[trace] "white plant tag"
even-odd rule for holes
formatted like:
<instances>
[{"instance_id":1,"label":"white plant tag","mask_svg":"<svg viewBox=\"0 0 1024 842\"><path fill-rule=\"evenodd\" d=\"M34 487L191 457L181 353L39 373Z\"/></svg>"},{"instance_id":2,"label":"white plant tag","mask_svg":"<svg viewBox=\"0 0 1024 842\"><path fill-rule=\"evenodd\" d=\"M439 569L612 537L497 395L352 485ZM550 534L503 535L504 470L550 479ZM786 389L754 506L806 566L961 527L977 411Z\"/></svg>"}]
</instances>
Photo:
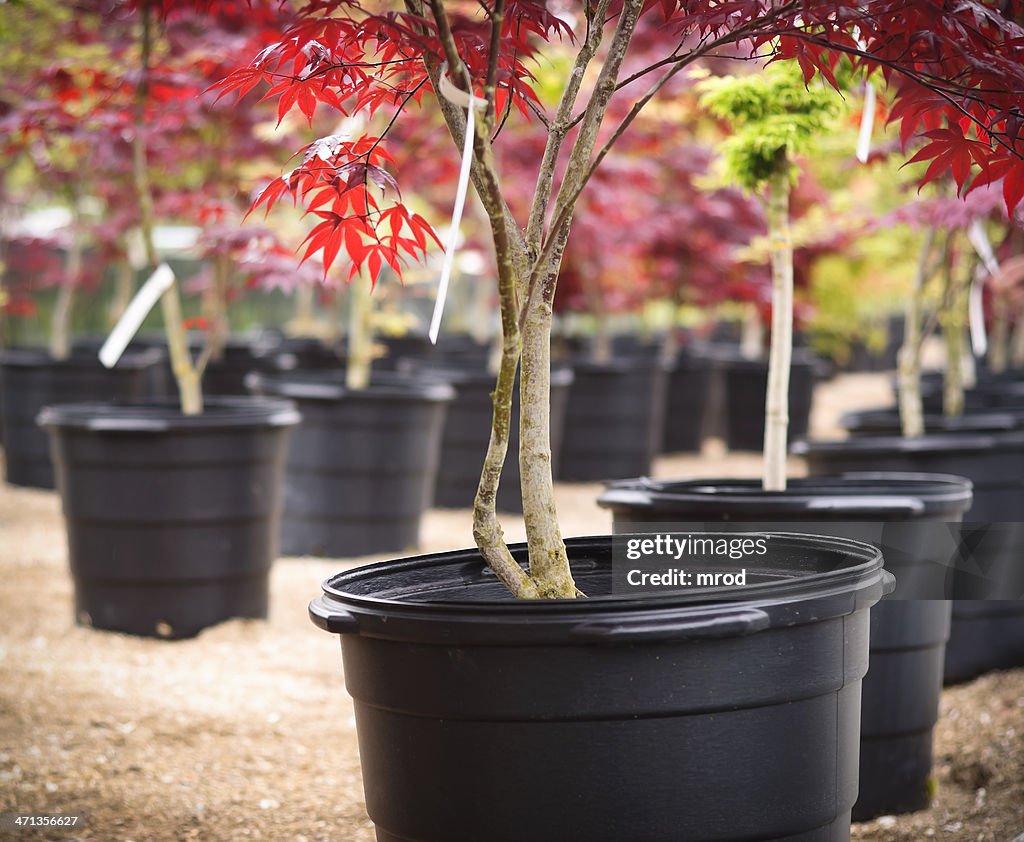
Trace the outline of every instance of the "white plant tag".
<instances>
[{"instance_id":1,"label":"white plant tag","mask_svg":"<svg viewBox=\"0 0 1024 842\"><path fill-rule=\"evenodd\" d=\"M991 242L985 229L980 220L974 220L970 225L967 232L968 238L989 273L995 275L999 270L999 264L994 252Z\"/></svg>"},{"instance_id":2,"label":"white plant tag","mask_svg":"<svg viewBox=\"0 0 1024 842\"><path fill-rule=\"evenodd\" d=\"M448 233L440 279L429 331L429 339L435 345L438 337L459 235L459 229L466 199L473 151L473 144L475 132L475 119L474 108L486 106L486 101L460 90L453 85L447 76L448 66L446 62L440 67L439 86L439 93L455 105L467 109L466 130L461 164L451 223Z\"/></svg>"},{"instance_id":3,"label":"white plant tag","mask_svg":"<svg viewBox=\"0 0 1024 842\"><path fill-rule=\"evenodd\" d=\"M128 344L135 335L149 313L163 294L171 287L175 280L174 273L166 263L161 263L138 291L113 329L99 352L99 360L107 368L112 368L119 360Z\"/></svg>"},{"instance_id":4,"label":"white plant tag","mask_svg":"<svg viewBox=\"0 0 1024 842\"><path fill-rule=\"evenodd\" d=\"M983 280L980 272L973 280L969 294L968 311L972 350L975 356L983 356L987 350L987 336L984 319L983 296ZM999 272L1000 266L985 228L980 220L974 220L969 227L967 233L970 242L981 259L986 271L991 276Z\"/></svg>"},{"instance_id":5,"label":"white plant tag","mask_svg":"<svg viewBox=\"0 0 1024 842\"><path fill-rule=\"evenodd\" d=\"M876 107L876 91L872 82L866 81L865 88L864 104L856 152L857 159L862 163L867 163L869 157Z\"/></svg>"},{"instance_id":6,"label":"white plant tag","mask_svg":"<svg viewBox=\"0 0 1024 842\"><path fill-rule=\"evenodd\" d=\"M984 317L983 298L983 282L977 276L972 282L969 292L968 307L969 330L973 355L977 357L985 356L987 350L987 335Z\"/></svg>"}]
</instances>

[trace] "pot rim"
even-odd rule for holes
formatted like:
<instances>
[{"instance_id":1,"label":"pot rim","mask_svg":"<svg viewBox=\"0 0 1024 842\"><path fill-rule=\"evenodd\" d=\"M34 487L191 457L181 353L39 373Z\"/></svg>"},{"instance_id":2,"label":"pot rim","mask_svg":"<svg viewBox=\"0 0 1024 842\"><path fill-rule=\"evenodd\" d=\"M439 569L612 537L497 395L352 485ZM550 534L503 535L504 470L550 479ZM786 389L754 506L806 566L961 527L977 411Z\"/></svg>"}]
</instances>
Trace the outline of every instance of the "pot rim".
<instances>
[{"instance_id":1,"label":"pot rim","mask_svg":"<svg viewBox=\"0 0 1024 842\"><path fill-rule=\"evenodd\" d=\"M252 372L246 376L246 385L249 389L282 398L328 402L346 401L400 401L419 400L431 402L446 402L455 398L455 391L449 383L406 380L402 378L371 375L371 382L365 389L353 390L345 386L343 370L326 369L321 371L305 370L276 373Z\"/></svg>"},{"instance_id":2,"label":"pot rim","mask_svg":"<svg viewBox=\"0 0 1024 842\"><path fill-rule=\"evenodd\" d=\"M1009 409L994 407L989 410L967 413L961 416L949 418L939 413L924 413L923 418L925 430L938 427L940 433L979 432L998 432L1019 430L1021 420ZM875 429L891 429L892 425L883 423L893 419L899 424L899 411L895 408L878 408L846 412L840 418L840 423L843 428L852 432Z\"/></svg>"},{"instance_id":3,"label":"pot rim","mask_svg":"<svg viewBox=\"0 0 1024 842\"><path fill-rule=\"evenodd\" d=\"M907 438L900 436L883 436L855 437L839 440L806 440L794 443L789 452L804 457L816 453L837 453L845 451L867 454L915 453L945 451L961 452L965 451L998 453L1006 445L1024 446L1024 431L1012 431L945 433L927 433L921 437Z\"/></svg>"},{"instance_id":4,"label":"pot rim","mask_svg":"<svg viewBox=\"0 0 1024 842\"><path fill-rule=\"evenodd\" d=\"M664 360L658 357L646 357L642 355L622 355L605 362L599 362L583 356L572 356L567 361L567 365L575 372L590 374L620 375L638 372L656 371L669 372L674 368L674 362Z\"/></svg>"},{"instance_id":5,"label":"pot rim","mask_svg":"<svg viewBox=\"0 0 1024 842\"><path fill-rule=\"evenodd\" d=\"M37 425L50 430L72 430L109 433L123 432L128 433L204 432L214 430L226 430L251 427L292 427L302 420L292 401L256 396L210 396L204 399L204 412L198 415L183 416L177 401L162 399L143 401L66 403L44 407L37 416Z\"/></svg>"},{"instance_id":6,"label":"pot rim","mask_svg":"<svg viewBox=\"0 0 1024 842\"><path fill-rule=\"evenodd\" d=\"M28 369L35 368L52 368L60 370L90 370L107 371L97 357L91 354L71 355L64 359L56 359L44 348L18 348L0 349L0 367ZM128 348L111 371L116 373L118 369L126 369L135 370L148 368L164 361L164 351L159 348Z\"/></svg>"},{"instance_id":7,"label":"pot rim","mask_svg":"<svg viewBox=\"0 0 1024 842\"><path fill-rule=\"evenodd\" d=\"M449 360L441 360L405 358L401 362L400 372L420 377L436 378L440 382L447 383L457 388L461 386L479 385L494 386L497 375L478 367L463 367ZM571 385L574 378L573 369L567 364L561 364L553 361L550 370L550 383L552 387L563 387Z\"/></svg>"},{"instance_id":8,"label":"pot rim","mask_svg":"<svg viewBox=\"0 0 1024 842\"><path fill-rule=\"evenodd\" d=\"M740 634L775 626L799 624L844 615L875 602L892 587L892 576L883 571L881 550L850 539L772 531L741 536L748 539L768 535L771 545L792 553L793 563L815 549L841 563L839 568L806 573L795 569L773 568L774 580L741 587L713 587L661 594L603 595L574 600L566 599L517 600L506 594L502 599L420 599L439 587L430 587L431 575L450 567L448 585L503 588L475 549L441 552L365 565L340 573L322 582L323 595L309 604L312 622L333 633L441 642L468 638L497 645L521 643L570 643L581 628L620 623L643 628L674 618L697 624L756 612L764 621ZM650 538L651 534L574 537L565 541L577 574L596 569L599 560L610 567L613 541ZM508 546L517 563L526 563L526 543ZM407 588L401 595L384 583L404 575ZM701 532L700 537L737 539L736 533ZM417 599L410 598L409 588L419 588ZM815 610L804 609L814 602Z\"/></svg>"},{"instance_id":9,"label":"pot rim","mask_svg":"<svg viewBox=\"0 0 1024 842\"><path fill-rule=\"evenodd\" d=\"M705 514L719 516L726 512L735 516L800 518L895 519L941 514L964 514L971 505L973 485L969 479L953 475L918 472L883 472L875 471L792 478L784 491L764 491L759 479L746 478L654 479L643 477L610 482L596 502L605 509L628 510L642 515L643 510L679 510L690 517Z\"/></svg>"}]
</instances>

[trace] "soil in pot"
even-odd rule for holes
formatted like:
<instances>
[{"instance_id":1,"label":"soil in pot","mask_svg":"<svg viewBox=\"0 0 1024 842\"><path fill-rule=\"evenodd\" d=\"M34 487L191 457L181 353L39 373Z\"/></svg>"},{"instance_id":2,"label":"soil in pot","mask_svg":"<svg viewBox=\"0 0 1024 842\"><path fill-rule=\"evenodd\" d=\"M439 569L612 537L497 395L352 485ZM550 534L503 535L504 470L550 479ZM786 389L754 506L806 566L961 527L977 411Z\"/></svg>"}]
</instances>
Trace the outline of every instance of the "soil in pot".
<instances>
[{"instance_id":1,"label":"soil in pot","mask_svg":"<svg viewBox=\"0 0 1024 842\"><path fill-rule=\"evenodd\" d=\"M950 603L941 598L957 547L957 536L946 524L959 522L971 501L971 484L962 478L920 474L850 474L792 480L785 492L765 492L756 480L711 480L669 481L642 479L614 484L599 499L600 505L613 511L615 531L629 533L665 530L686 531L722 529L744 531L784 530L867 540L881 547L887 569L896 575L897 592L871 610L870 668L863 682L859 796L853 811L854 820L863 821L879 815L909 813L929 806L933 732L938 716L945 643L950 631Z\"/></svg>"},{"instance_id":2,"label":"soil in pot","mask_svg":"<svg viewBox=\"0 0 1024 842\"><path fill-rule=\"evenodd\" d=\"M1024 507L1024 432L966 433L934 434L912 439L882 436L855 438L840 442L810 442L798 444L793 450L806 457L812 476L854 470L921 471L953 474L971 479L974 491L972 507L964 517L960 561L952 579L953 621L947 652L946 682L962 681L992 670L1024 665L1024 599L1012 598L1022 589L1020 560L1024 555L1024 525L1018 519Z\"/></svg>"},{"instance_id":3,"label":"soil in pot","mask_svg":"<svg viewBox=\"0 0 1024 842\"><path fill-rule=\"evenodd\" d=\"M724 386L724 434L727 447L731 450L760 451L764 445L765 398L768 380L768 365L766 360L751 360L743 358L738 352L729 352L721 349L716 352ZM815 358L808 352L798 349L794 351L790 372L788 440L793 441L806 436L809 426L815 379Z\"/></svg>"},{"instance_id":4,"label":"soil in pot","mask_svg":"<svg viewBox=\"0 0 1024 842\"><path fill-rule=\"evenodd\" d=\"M233 617L263 618L267 616L269 571L274 559L288 431L300 419L293 406L285 401L245 398L209 398L203 415L184 417L174 403L74 404L50 406L41 412L39 424L48 430L64 512L78 623L100 629L167 638L190 637L209 626Z\"/></svg>"},{"instance_id":5,"label":"soil in pot","mask_svg":"<svg viewBox=\"0 0 1024 842\"><path fill-rule=\"evenodd\" d=\"M0 384L4 390L0 423L4 429L6 481L13 485L44 489L55 489L55 477L46 433L37 427L36 418L41 409L52 404L81 401L142 400L151 396L152 374L164 358L156 348L125 353L114 368L108 370L91 354L73 354L66 360L55 360L45 351L29 349L12 349L0 352Z\"/></svg>"},{"instance_id":6,"label":"soil in pot","mask_svg":"<svg viewBox=\"0 0 1024 842\"><path fill-rule=\"evenodd\" d=\"M406 551L418 545L422 515L432 504L445 412L455 392L445 383L419 383L399 375L376 374L366 390L348 390L340 370L273 375L258 374L248 381L256 392L294 399L304 419L293 435L289 452L285 485L285 505L281 528L281 552L285 555L356 557L373 553Z\"/></svg>"},{"instance_id":7,"label":"soil in pot","mask_svg":"<svg viewBox=\"0 0 1024 842\"><path fill-rule=\"evenodd\" d=\"M661 443L668 367L655 358L636 357L605 363L577 359L572 365L574 378L569 393L565 424L556 479L568 482L592 482L649 473Z\"/></svg>"},{"instance_id":8,"label":"soil in pot","mask_svg":"<svg viewBox=\"0 0 1024 842\"><path fill-rule=\"evenodd\" d=\"M495 376L484 369L478 360L466 358L461 366L453 361L424 364L406 360L406 371L420 381L425 378L450 384L456 393L446 413L433 504L443 508L472 508L490 437L493 406L491 395L495 386ZM501 477L496 502L498 510L516 513L523 512L518 458L519 438L519 380L514 387L507 459ZM550 425L553 474L557 474L559 454L563 437L569 391L574 376L569 368L556 369L551 372Z\"/></svg>"},{"instance_id":9,"label":"soil in pot","mask_svg":"<svg viewBox=\"0 0 1024 842\"><path fill-rule=\"evenodd\" d=\"M846 839L856 790L860 681L867 667L869 610L886 588L878 550L856 542L807 536L771 536L768 555L748 559L748 584L740 589L695 589L643 595L611 596L612 541L609 537L569 539L566 545L585 599L513 601L473 551L440 554L358 568L330 579L309 609L316 624L341 636L346 686L354 699L367 808L381 842L521 842L525 840L586 840L590 842L678 842L683 827L688 842L742 840L824 842ZM525 546L513 545L513 556L525 563Z\"/></svg>"}]
</instances>

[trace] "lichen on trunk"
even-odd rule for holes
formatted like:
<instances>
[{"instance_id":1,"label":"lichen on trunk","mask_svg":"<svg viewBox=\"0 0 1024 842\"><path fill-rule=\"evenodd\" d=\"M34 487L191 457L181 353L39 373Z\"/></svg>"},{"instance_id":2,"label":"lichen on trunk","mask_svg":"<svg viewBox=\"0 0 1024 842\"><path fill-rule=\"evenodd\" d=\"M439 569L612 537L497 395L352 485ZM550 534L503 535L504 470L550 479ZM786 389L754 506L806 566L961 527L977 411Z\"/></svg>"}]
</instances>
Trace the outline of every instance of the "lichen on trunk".
<instances>
[{"instance_id":1,"label":"lichen on trunk","mask_svg":"<svg viewBox=\"0 0 1024 842\"><path fill-rule=\"evenodd\" d=\"M550 342L552 315L551 303L547 294L540 294L529 303L523 321L520 385L520 472L524 519L530 550L530 573L542 597L573 598L577 593L559 526L555 504L550 437ZM553 289L555 278L549 278L544 284Z\"/></svg>"}]
</instances>

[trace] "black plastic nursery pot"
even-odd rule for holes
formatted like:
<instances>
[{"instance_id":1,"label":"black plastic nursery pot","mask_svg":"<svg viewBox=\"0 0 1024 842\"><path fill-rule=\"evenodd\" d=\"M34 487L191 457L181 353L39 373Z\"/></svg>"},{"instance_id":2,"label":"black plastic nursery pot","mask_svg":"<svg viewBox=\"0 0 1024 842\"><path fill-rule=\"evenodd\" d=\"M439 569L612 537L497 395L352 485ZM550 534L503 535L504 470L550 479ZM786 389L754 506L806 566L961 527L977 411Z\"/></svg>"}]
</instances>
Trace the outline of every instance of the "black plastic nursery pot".
<instances>
[{"instance_id":1,"label":"black plastic nursery pot","mask_svg":"<svg viewBox=\"0 0 1024 842\"><path fill-rule=\"evenodd\" d=\"M314 337L293 336L295 337L283 337L278 345L268 355L271 363L260 367L266 370L283 372L290 371L303 371L313 369L336 369L344 366L343 358L338 349L329 345Z\"/></svg>"},{"instance_id":2,"label":"black plastic nursery pot","mask_svg":"<svg viewBox=\"0 0 1024 842\"><path fill-rule=\"evenodd\" d=\"M984 378L964 391L964 407L969 412L978 412L997 411L1008 408L1024 409L1024 382L1010 378ZM929 372L921 377L921 386L922 402L926 411L938 414L943 410L944 379L941 372ZM898 396L898 381L893 387Z\"/></svg>"},{"instance_id":3,"label":"black plastic nursery pot","mask_svg":"<svg viewBox=\"0 0 1024 842\"><path fill-rule=\"evenodd\" d=\"M343 371L325 371L275 375L256 374L248 382L256 392L291 399L298 405L304 419L293 435L288 457L285 486L285 504L280 541L282 554L353 557L375 553L404 551L418 546L421 520L433 497L445 411L455 392L445 383L417 383L402 377L375 376L369 387L359 391L346 388Z\"/></svg>"},{"instance_id":4,"label":"black plastic nursery pot","mask_svg":"<svg viewBox=\"0 0 1024 842\"><path fill-rule=\"evenodd\" d=\"M939 413L928 413L923 416L924 430L929 433L954 434L976 432L982 433L1010 431L1024 427L1024 414L1019 415L1009 412L1002 412L993 409L949 418ZM899 411L894 408L856 411L844 414L840 420L841 426L852 436L901 436L901 425Z\"/></svg>"},{"instance_id":5,"label":"black plastic nursery pot","mask_svg":"<svg viewBox=\"0 0 1024 842\"><path fill-rule=\"evenodd\" d=\"M414 365L409 369L419 378L426 377L450 384L456 394L448 408L443 432L434 498L434 506L449 508L472 508L489 442L493 412L492 393L495 387L495 376L484 370L478 360L468 359L460 366L452 362ZM507 458L502 473L496 500L498 510L519 513L523 512L518 458L520 417L517 381L514 389ZM569 390L573 379L573 371L563 368L551 371L550 406L550 438L553 473L557 473L559 452L562 444Z\"/></svg>"},{"instance_id":6,"label":"black plastic nursery pot","mask_svg":"<svg viewBox=\"0 0 1024 842\"><path fill-rule=\"evenodd\" d=\"M168 360L166 339L162 336L138 334L129 343L122 357L131 358L139 354L148 354L158 360L147 368L148 388L144 394L130 396L128 399L175 397L177 393L172 372ZM106 337L94 336L81 336L72 341L71 354L75 357L96 361L99 353L106 341ZM102 400L109 399L107 395L94 395L87 400Z\"/></svg>"},{"instance_id":7,"label":"black plastic nursery pot","mask_svg":"<svg viewBox=\"0 0 1024 842\"><path fill-rule=\"evenodd\" d=\"M247 340L231 338L224 346L219 356L210 361L203 375L202 385L205 393L212 395L247 395L246 378L250 372L273 369L272 354L277 345L277 341L252 342ZM193 357L197 353L193 349Z\"/></svg>"},{"instance_id":8,"label":"black plastic nursery pot","mask_svg":"<svg viewBox=\"0 0 1024 842\"><path fill-rule=\"evenodd\" d=\"M964 681L995 669L1013 668L1024 665L1024 576L1024 523L1020 522L1024 504L1024 432L968 432L927 435L913 439L885 436L868 436L836 442L809 442L798 444L793 450L806 457L812 475L832 474L848 470L921 471L954 474L972 480L974 497L961 534L962 552L952 581L953 621L946 653L945 682Z\"/></svg>"},{"instance_id":9,"label":"black plastic nursery pot","mask_svg":"<svg viewBox=\"0 0 1024 842\"><path fill-rule=\"evenodd\" d=\"M207 627L232 617L263 618L267 616L269 574L276 552L288 431L300 419L292 404L284 401L242 397L207 399L204 414L184 417L173 403L75 404L50 406L41 412L39 422L48 432L64 511L78 623L100 629L165 638L189 638Z\"/></svg>"},{"instance_id":10,"label":"black plastic nursery pot","mask_svg":"<svg viewBox=\"0 0 1024 842\"><path fill-rule=\"evenodd\" d=\"M706 356L683 349L677 356L668 377L661 449L662 453L689 452L700 452L704 439L704 423L710 392L714 362Z\"/></svg>"},{"instance_id":11,"label":"black plastic nursery pot","mask_svg":"<svg viewBox=\"0 0 1024 842\"><path fill-rule=\"evenodd\" d=\"M946 524L959 522L971 501L971 482L958 477L922 474L851 473L790 481L785 492L766 492L757 480L710 480L664 481L645 478L613 484L599 499L599 504L613 512L614 531L627 533L651 530L655 524L677 524L680 530L695 523L707 529L750 530L781 529L866 540L881 546L886 568L896 575L898 599L885 600L871 611L870 667L863 683L859 796L853 811L853 820L862 821L881 815L906 813L928 807L932 760L933 729L938 718L944 651L950 628L950 603L942 598L956 553L957 536ZM923 595L927 599L907 599L908 595Z\"/></svg>"},{"instance_id":12,"label":"black plastic nursery pot","mask_svg":"<svg viewBox=\"0 0 1024 842\"><path fill-rule=\"evenodd\" d=\"M724 384L724 437L729 450L761 451L764 445L765 404L768 378L768 364L766 360L751 360L743 358L738 352L728 353L718 349L719 365ZM814 358L808 353L796 350L793 355L790 371L788 440L793 441L805 436L809 428L815 378Z\"/></svg>"},{"instance_id":13,"label":"black plastic nursery pot","mask_svg":"<svg viewBox=\"0 0 1024 842\"><path fill-rule=\"evenodd\" d=\"M740 588L692 589L653 595L611 596L612 538L571 538L566 544L579 586L588 599L513 601L473 549L366 566L334 576L309 608L319 627L340 634L346 685L354 700L367 809L381 842L517 842L524 840L585 840L589 842L678 842L683 831L687 842L833 842L848 839L851 808L856 797L861 678L867 668L869 611L888 585L877 549L844 539L775 535L768 538L769 554L749 564L748 584ZM512 555L525 564L526 548L515 544Z\"/></svg>"},{"instance_id":14,"label":"black plastic nursery pot","mask_svg":"<svg viewBox=\"0 0 1024 842\"><path fill-rule=\"evenodd\" d=\"M574 378L569 391L564 432L556 479L569 482L601 481L649 473L661 444L668 366L655 358L638 356L605 363L577 359L572 364Z\"/></svg>"},{"instance_id":15,"label":"black plastic nursery pot","mask_svg":"<svg viewBox=\"0 0 1024 842\"><path fill-rule=\"evenodd\" d=\"M161 363L162 355L156 350L132 351L124 354L113 369L106 369L92 354L73 354L65 360L56 360L45 351L33 349L0 350L0 384L5 392L0 407L0 424L4 429L4 441L6 481L13 485L43 489L55 489L55 476L46 433L37 427L36 418L42 408L51 404L84 401L121 401L142 400L151 396L151 372Z\"/></svg>"}]
</instances>

